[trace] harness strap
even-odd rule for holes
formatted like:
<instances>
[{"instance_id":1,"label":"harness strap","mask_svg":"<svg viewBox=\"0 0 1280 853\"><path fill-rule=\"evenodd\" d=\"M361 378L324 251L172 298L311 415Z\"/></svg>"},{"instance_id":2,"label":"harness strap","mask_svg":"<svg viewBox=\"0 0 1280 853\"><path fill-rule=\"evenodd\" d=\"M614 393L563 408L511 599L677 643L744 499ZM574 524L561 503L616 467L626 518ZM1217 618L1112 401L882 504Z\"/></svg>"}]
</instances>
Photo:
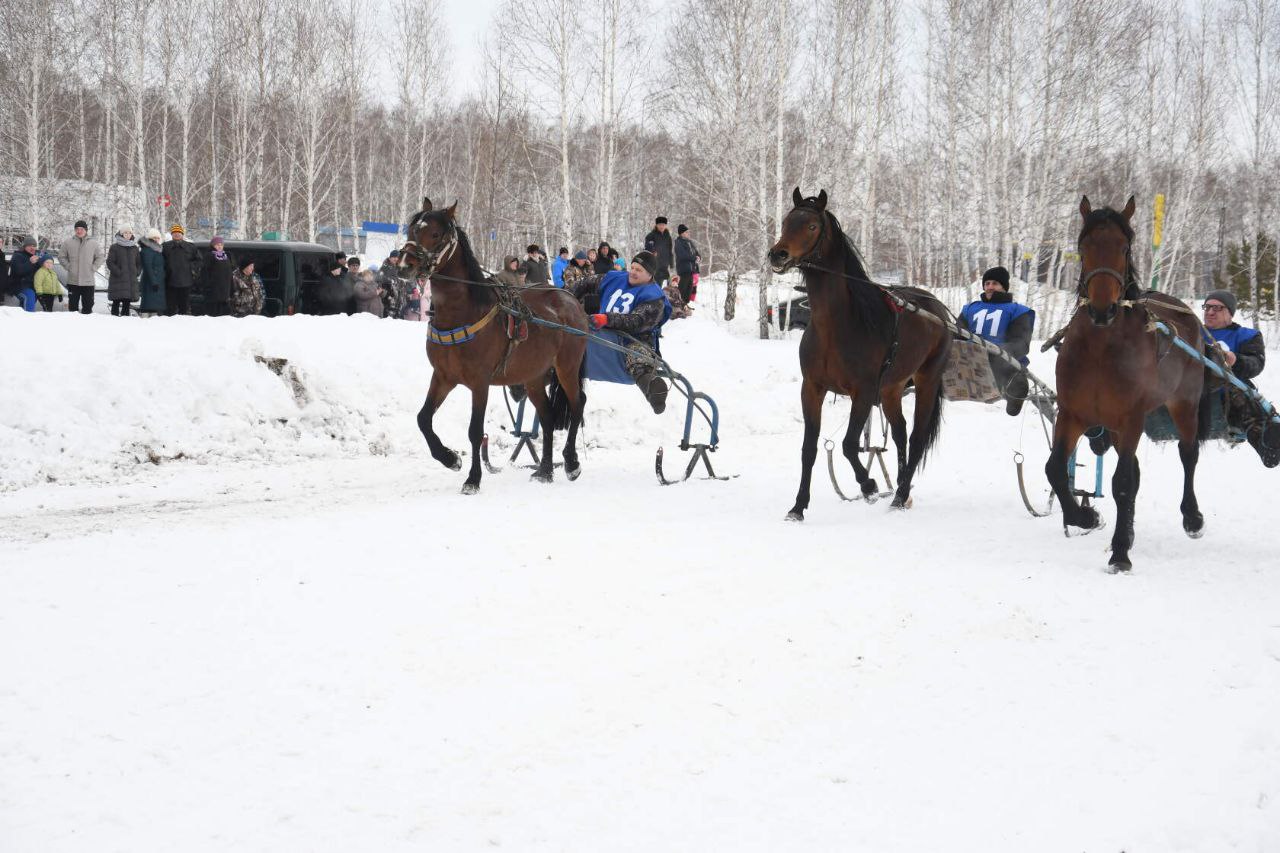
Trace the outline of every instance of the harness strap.
<instances>
[{"instance_id":1,"label":"harness strap","mask_svg":"<svg viewBox=\"0 0 1280 853\"><path fill-rule=\"evenodd\" d=\"M448 330L440 330L433 325L429 325L429 342L442 346L450 346L470 342L484 327L488 325L499 312L501 306L496 304L483 318L474 323Z\"/></svg>"}]
</instances>

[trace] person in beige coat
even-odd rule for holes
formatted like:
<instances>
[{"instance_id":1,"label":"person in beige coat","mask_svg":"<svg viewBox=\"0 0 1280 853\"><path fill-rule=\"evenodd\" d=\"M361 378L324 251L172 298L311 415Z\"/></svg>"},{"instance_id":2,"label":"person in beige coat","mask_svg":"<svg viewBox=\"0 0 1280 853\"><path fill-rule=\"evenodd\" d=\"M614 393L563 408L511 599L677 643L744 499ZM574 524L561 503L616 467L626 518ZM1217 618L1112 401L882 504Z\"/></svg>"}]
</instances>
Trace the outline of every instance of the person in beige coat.
<instances>
[{"instance_id":1,"label":"person in beige coat","mask_svg":"<svg viewBox=\"0 0 1280 853\"><path fill-rule=\"evenodd\" d=\"M95 273L103 264L105 257L103 250L99 243L88 235L87 221L80 220L75 223L73 236L62 242L59 253L59 261L68 274L68 311L90 314L94 305Z\"/></svg>"}]
</instances>

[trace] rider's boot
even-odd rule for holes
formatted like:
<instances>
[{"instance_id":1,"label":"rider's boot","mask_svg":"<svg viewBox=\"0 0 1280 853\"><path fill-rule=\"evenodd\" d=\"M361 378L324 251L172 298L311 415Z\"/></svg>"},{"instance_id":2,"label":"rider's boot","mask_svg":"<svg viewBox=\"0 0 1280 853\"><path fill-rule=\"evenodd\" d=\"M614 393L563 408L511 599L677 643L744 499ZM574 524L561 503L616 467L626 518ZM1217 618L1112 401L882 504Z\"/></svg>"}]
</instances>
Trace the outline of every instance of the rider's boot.
<instances>
[{"instance_id":1,"label":"rider's boot","mask_svg":"<svg viewBox=\"0 0 1280 853\"><path fill-rule=\"evenodd\" d=\"M652 372L646 372L636 377L636 383L651 406L655 414L660 414L665 410L668 386L659 376Z\"/></svg>"},{"instance_id":2,"label":"rider's boot","mask_svg":"<svg viewBox=\"0 0 1280 853\"><path fill-rule=\"evenodd\" d=\"M1007 402L1007 412L1011 417L1019 414L1028 395L1029 389L1027 378L1022 374L1016 374L1010 381L1005 391Z\"/></svg>"}]
</instances>

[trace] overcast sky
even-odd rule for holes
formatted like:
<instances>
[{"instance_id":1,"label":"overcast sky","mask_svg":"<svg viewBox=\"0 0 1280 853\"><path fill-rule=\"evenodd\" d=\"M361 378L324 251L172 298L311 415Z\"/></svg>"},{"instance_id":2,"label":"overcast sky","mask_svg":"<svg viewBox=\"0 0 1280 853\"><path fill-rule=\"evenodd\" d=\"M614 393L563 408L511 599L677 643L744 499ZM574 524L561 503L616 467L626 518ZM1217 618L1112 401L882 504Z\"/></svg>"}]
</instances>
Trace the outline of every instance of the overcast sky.
<instances>
[{"instance_id":1,"label":"overcast sky","mask_svg":"<svg viewBox=\"0 0 1280 853\"><path fill-rule=\"evenodd\" d=\"M499 4L499 0L441 0L442 17L448 29L449 52L458 88L451 95L460 96L472 92L478 87L480 69L479 60L479 44ZM370 32L376 38L373 52L375 75L380 91L387 92L391 89L393 77L389 54L376 50L376 41L387 38L397 31L397 23L392 13L390 0L371 0L373 14L370 23Z\"/></svg>"}]
</instances>

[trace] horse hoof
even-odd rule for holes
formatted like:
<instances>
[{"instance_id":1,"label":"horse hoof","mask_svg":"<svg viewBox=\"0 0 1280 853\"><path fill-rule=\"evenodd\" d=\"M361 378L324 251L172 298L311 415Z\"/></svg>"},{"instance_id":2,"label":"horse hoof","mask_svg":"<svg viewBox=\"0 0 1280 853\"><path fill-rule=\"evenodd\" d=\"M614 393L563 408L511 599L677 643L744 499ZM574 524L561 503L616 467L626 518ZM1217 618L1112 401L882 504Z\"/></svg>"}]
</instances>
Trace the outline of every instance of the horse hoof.
<instances>
[{"instance_id":1,"label":"horse hoof","mask_svg":"<svg viewBox=\"0 0 1280 853\"><path fill-rule=\"evenodd\" d=\"M531 475L531 480L543 483L551 483L553 480L553 476L552 471L539 469Z\"/></svg>"},{"instance_id":2,"label":"horse hoof","mask_svg":"<svg viewBox=\"0 0 1280 853\"><path fill-rule=\"evenodd\" d=\"M904 499L899 496L895 496L890 506L894 509L904 510L909 509L913 506L913 498L909 496Z\"/></svg>"},{"instance_id":3,"label":"horse hoof","mask_svg":"<svg viewBox=\"0 0 1280 853\"><path fill-rule=\"evenodd\" d=\"M1194 516L1184 518L1183 526L1185 531L1189 538L1198 539L1202 537L1204 533L1204 520L1202 515L1198 513Z\"/></svg>"},{"instance_id":4,"label":"horse hoof","mask_svg":"<svg viewBox=\"0 0 1280 853\"><path fill-rule=\"evenodd\" d=\"M455 451L448 450L440 460L445 467L453 471L460 471L462 466L460 457Z\"/></svg>"},{"instance_id":5,"label":"horse hoof","mask_svg":"<svg viewBox=\"0 0 1280 853\"><path fill-rule=\"evenodd\" d=\"M803 522L804 518L802 510L793 509L786 515L785 520L795 522Z\"/></svg>"},{"instance_id":6,"label":"horse hoof","mask_svg":"<svg viewBox=\"0 0 1280 853\"><path fill-rule=\"evenodd\" d=\"M876 479L870 479L860 486L864 498L873 502L878 496L878 485Z\"/></svg>"},{"instance_id":7,"label":"horse hoof","mask_svg":"<svg viewBox=\"0 0 1280 853\"><path fill-rule=\"evenodd\" d=\"M1130 572L1132 568L1132 562L1126 557L1113 557L1108 566L1108 573L1113 574L1125 574Z\"/></svg>"},{"instance_id":8,"label":"horse hoof","mask_svg":"<svg viewBox=\"0 0 1280 853\"><path fill-rule=\"evenodd\" d=\"M466 495L473 495L478 493L479 489L479 485L475 483L465 483L461 490L461 494Z\"/></svg>"},{"instance_id":9,"label":"horse hoof","mask_svg":"<svg viewBox=\"0 0 1280 853\"><path fill-rule=\"evenodd\" d=\"M570 469L566 464L565 472L567 479L572 482L579 478L582 470L581 465L576 465Z\"/></svg>"}]
</instances>

